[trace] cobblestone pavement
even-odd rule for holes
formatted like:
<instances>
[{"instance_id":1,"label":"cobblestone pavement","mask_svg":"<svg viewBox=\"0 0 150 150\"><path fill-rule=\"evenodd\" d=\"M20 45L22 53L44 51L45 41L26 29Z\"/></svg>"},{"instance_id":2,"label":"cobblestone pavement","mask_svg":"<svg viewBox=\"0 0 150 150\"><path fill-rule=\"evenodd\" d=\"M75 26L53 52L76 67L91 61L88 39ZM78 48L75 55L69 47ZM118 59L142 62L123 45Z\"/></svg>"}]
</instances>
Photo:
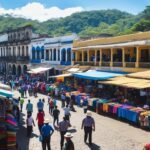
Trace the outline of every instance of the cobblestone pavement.
<instances>
[{"instance_id":1,"label":"cobblestone pavement","mask_svg":"<svg viewBox=\"0 0 150 150\"><path fill-rule=\"evenodd\" d=\"M91 148L87 146L89 145L84 144L83 138L84 134L83 130L81 130L81 124L82 120L85 116L82 109L75 106L77 112L71 112L71 123L73 127L69 129L74 132L73 133L74 135L73 139L72 139L75 145L75 149L78 150L90 150L88 149L97 150L142 150L144 144L146 143L150 143L150 136L149 132L130 125L126 123L107 117L97 114L93 112L92 115L95 119L96 125L96 130L93 134L93 145ZM38 94L38 98L30 97L31 103L33 103L34 108L32 109L34 110L33 115L36 125L33 131L33 135L29 140L26 136L26 126L25 122L26 118L26 111L25 109L28 98L25 99L22 116L21 126L18 132L17 137L18 143L21 148L21 150L42 150L41 144L38 137L39 133L37 124L36 119L37 110L36 105L39 98L45 98L45 103L44 110L46 114L46 117L49 117L52 122L52 118L48 112L47 97L47 96L40 94ZM54 150L60 150L60 136L59 132L55 130L55 131L51 138L51 149ZM61 102L57 101L58 106L61 111L60 120L62 120L63 115L63 111L60 107L60 103ZM17 97L19 96L18 92L15 92L15 96Z\"/></svg>"}]
</instances>

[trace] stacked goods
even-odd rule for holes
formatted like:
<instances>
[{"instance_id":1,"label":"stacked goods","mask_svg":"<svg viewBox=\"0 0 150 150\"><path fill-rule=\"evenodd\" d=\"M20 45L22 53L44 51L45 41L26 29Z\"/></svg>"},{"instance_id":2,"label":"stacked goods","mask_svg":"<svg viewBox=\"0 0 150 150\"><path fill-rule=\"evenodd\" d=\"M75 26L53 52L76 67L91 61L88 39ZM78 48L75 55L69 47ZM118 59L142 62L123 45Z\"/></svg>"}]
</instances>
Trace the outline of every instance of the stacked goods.
<instances>
[{"instance_id":1,"label":"stacked goods","mask_svg":"<svg viewBox=\"0 0 150 150\"><path fill-rule=\"evenodd\" d=\"M12 114L8 113L6 116L6 120L7 126L6 124L7 128L7 150L15 150L16 148L16 137L17 127L17 123L14 116Z\"/></svg>"},{"instance_id":2,"label":"stacked goods","mask_svg":"<svg viewBox=\"0 0 150 150\"><path fill-rule=\"evenodd\" d=\"M150 111L145 111L141 113L140 112L139 118L140 126L142 127L146 127L150 128Z\"/></svg>"}]
</instances>

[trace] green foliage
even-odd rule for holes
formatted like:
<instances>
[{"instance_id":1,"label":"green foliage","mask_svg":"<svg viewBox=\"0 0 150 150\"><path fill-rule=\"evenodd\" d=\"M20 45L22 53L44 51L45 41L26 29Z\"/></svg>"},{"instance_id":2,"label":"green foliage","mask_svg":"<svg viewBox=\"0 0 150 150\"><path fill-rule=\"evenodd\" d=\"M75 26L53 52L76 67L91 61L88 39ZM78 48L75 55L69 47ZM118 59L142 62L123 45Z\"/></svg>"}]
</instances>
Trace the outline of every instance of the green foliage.
<instances>
[{"instance_id":1,"label":"green foliage","mask_svg":"<svg viewBox=\"0 0 150 150\"><path fill-rule=\"evenodd\" d=\"M70 33L76 33L80 35L81 37L98 36L102 34L107 34L118 35L127 34L139 31L146 31L150 30L150 7L146 7L146 9L142 12L137 15L133 15L128 13L117 10L113 10L87 11L73 14L70 16L63 18L49 20L44 22L40 22L27 19L19 18L14 18L9 15L1 16L0 17L0 32L5 31L9 29L15 29L15 28L27 25L32 25L33 27L34 32L44 34L48 34L51 36L55 36L66 35Z\"/></svg>"}]
</instances>

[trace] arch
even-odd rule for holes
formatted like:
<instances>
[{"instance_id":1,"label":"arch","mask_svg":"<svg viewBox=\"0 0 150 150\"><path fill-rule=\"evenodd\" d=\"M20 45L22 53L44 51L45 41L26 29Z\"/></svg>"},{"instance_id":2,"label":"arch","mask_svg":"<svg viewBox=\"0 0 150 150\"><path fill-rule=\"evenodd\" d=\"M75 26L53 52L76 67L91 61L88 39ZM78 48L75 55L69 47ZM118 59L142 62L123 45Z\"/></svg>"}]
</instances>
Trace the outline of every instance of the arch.
<instances>
[{"instance_id":1,"label":"arch","mask_svg":"<svg viewBox=\"0 0 150 150\"><path fill-rule=\"evenodd\" d=\"M23 67L23 73L27 73L27 66L25 64Z\"/></svg>"},{"instance_id":2,"label":"arch","mask_svg":"<svg viewBox=\"0 0 150 150\"><path fill-rule=\"evenodd\" d=\"M20 64L17 69L17 75L20 76L22 72Z\"/></svg>"},{"instance_id":3,"label":"arch","mask_svg":"<svg viewBox=\"0 0 150 150\"><path fill-rule=\"evenodd\" d=\"M71 59L71 48L68 48L67 51L67 61L69 61L70 63Z\"/></svg>"},{"instance_id":4,"label":"arch","mask_svg":"<svg viewBox=\"0 0 150 150\"><path fill-rule=\"evenodd\" d=\"M61 59L62 61L66 61L66 49L65 48L61 50L61 57L62 55Z\"/></svg>"},{"instance_id":5,"label":"arch","mask_svg":"<svg viewBox=\"0 0 150 150\"><path fill-rule=\"evenodd\" d=\"M44 59L44 46L42 46L41 49L41 59Z\"/></svg>"},{"instance_id":6,"label":"arch","mask_svg":"<svg viewBox=\"0 0 150 150\"><path fill-rule=\"evenodd\" d=\"M58 49L58 61L60 61L60 49Z\"/></svg>"},{"instance_id":7,"label":"arch","mask_svg":"<svg viewBox=\"0 0 150 150\"><path fill-rule=\"evenodd\" d=\"M16 67L13 63L12 70L12 74L15 75L16 75Z\"/></svg>"},{"instance_id":8,"label":"arch","mask_svg":"<svg viewBox=\"0 0 150 150\"><path fill-rule=\"evenodd\" d=\"M41 49L38 45L36 48L37 51L40 51Z\"/></svg>"},{"instance_id":9,"label":"arch","mask_svg":"<svg viewBox=\"0 0 150 150\"><path fill-rule=\"evenodd\" d=\"M35 47L32 47L32 59L35 59L35 49L36 51Z\"/></svg>"},{"instance_id":10,"label":"arch","mask_svg":"<svg viewBox=\"0 0 150 150\"><path fill-rule=\"evenodd\" d=\"M8 66L8 70L11 75L12 73L12 67L10 63Z\"/></svg>"}]
</instances>

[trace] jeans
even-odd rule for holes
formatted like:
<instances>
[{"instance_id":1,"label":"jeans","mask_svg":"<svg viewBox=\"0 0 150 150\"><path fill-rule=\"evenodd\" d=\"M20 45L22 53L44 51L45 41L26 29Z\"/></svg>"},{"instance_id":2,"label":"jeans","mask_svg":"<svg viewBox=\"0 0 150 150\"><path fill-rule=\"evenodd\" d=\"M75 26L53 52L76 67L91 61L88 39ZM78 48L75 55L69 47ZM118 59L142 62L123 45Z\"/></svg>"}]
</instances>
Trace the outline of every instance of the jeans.
<instances>
[{"instance_id":1,"label":"jeans","mask_svg":"<svg viewBox=\"0 0 150 150\"><path fill-rule=\"evenodd\" d=\"M57 122L57 126L59 122L59 118L58 117L54 117L53 124L55 125L56 120Z\"/></svg>"},{"instance_id":2,"label":"jeans","mask_svg":"<svg viewBox=\"0 0 150 150\"><path fill-rule=\"evenodd\" d=\"M41 129L43 125L43 124L39 125L38 126L39 131L41 134Z\"/></svg>"},{"instance_id":3,"label":"jeans","mask_svg":"<svg viewBox=\"0 0 150 150\"><path fill-rule=\"evenodd\" d=\"M61 150L62 150L64 143L64 135L65 135L67 131L60 131L61 141L60 142Z\"/></svg>"},{"instance_id":4,"label":"jeans","mask_svg":"<svg viewBox=\"0 0 150 150\"><path fill-rule=\"evenodd\" d=\"M44 137L42 142L42 146L43 150L47 150L46 149L47 146L48 150L51 150L50 145L50 140L51 136L47 136L49 137Z\"/></svg>"},{"instance_id":5,"label":"jeans","mask_svg":"<svg viewBox=\"0 0 150 150\"><path fill-rule=\"evenodd\" d=\"M88 135L89 137L89 144L92 144L92 127L84 127L84 142L88 141L87 140Z\"/></svg>"}]
</instances>

